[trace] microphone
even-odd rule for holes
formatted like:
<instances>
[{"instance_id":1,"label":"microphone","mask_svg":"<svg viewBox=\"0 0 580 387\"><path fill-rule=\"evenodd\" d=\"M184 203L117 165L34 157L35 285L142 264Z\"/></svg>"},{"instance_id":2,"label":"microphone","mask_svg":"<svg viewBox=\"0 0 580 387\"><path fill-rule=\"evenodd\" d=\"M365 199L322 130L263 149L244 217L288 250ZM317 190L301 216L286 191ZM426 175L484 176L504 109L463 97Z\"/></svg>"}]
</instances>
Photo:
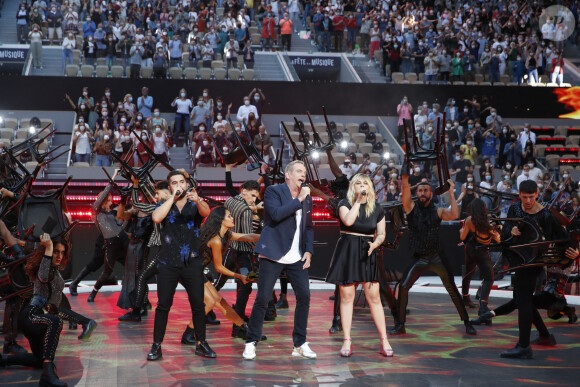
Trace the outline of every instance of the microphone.
<instances>
[{"instance_id":1,"label":"microphone","mask_svg":"<svg viewBox=\"0 0 580 387\"><path fill-rule=\"evenodd\" d=\"M366 196L367 194L365 190L362 191L362 196Z\"/></svg>"},{"instance_id":2,"label":"microphone","mask_svg":"<svg viewBox=\"0 0 580 387\"><path fill-rule=\"evenodd\" d=\"M307 182L303 182L301 185L301 187L308 187L308 183Z\"/></svg>"}]
</instances>

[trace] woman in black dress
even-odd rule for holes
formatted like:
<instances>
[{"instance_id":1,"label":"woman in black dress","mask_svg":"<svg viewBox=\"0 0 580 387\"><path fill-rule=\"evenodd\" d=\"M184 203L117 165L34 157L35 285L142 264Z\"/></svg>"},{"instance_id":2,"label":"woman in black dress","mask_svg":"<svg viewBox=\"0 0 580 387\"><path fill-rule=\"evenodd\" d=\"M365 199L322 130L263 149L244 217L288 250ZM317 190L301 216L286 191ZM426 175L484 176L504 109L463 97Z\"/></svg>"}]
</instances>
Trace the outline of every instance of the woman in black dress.
<instances>
[{"instance_id":1,"label":"woman in black dress","mask_svg":"<svg viewBox=\"0 0 580 387\"><path fill-rule=\"evenodd\" d=\"M385 217L383 209L375 203L375 193L372 182L369 177L363 174L356 174L351 180L346 198L339 203L338 207L341 235L337 243L330 265L326 281L340 286L341 303L340 308L344 340L340 355L344 357L352 356L351 332L354 298L357 285L361 282L373 317L381 338L381 346L380 353L384 356L390 357L394 354L387 338L384 311L380 298L378 281L379 277L377 259L381 259L375 250L382 244L385 238Z\"/></svg>"}]
</instances>

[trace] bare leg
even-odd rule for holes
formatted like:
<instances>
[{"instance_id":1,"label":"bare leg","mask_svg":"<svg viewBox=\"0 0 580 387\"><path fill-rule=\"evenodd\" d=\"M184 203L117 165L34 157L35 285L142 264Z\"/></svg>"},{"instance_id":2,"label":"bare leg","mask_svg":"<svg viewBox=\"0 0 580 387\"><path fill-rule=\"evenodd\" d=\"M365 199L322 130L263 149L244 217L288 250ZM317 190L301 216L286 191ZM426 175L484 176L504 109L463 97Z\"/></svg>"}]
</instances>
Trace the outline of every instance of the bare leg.
<instances>
[{"instance_id":1,"label":"bare leg","mask_svg":"<svg viewBox=\"0 0 580 387\"><path fill-rule=\"evenodd\" d=\"M351 333L353 310L353 306L355 295L356 288L356 284L351 284L349 285L340 286L340 292L341 302L340 306L341 318L344 340L343 345L341 351L349 351L351 344Z\"/></svg>"},{"instance_id":2,"label":"bare leg","mask_svg":"<svg viewBox=\"0 0 580 387\"><path fill-rule=\"evenodd\" d=\"M384 349L392 349L390 345L387 337L384 310L381 302L379 289L380 289L379 283L363 283L363 287L367 301L368 301L372 316L376 326L381 338L382 343L381 344Z\"/></svg>"},{"instance_id":3,"label":"bare leg","mask_svg":"<svg viewBox=\"0 0 580 387\"><path fill-rule=\"evenodd\" d=\"M223 313L225 317L231 321L236 325L240 327L245 323L244 321L236 312L226 300L222 298L219 303L216 304L216 307Z\"/></svg>"},{"instance_id":4,"label":"bare leg","mask_svg":"<svg viewBox=\"0 0 580 387\"><path fill-rule=\"evenodd\" d=\"M339 177L343 175L343 174L339 166L332 155L331 149L327 149L326 151L328 158L328 163L330 167L331 171L335 177Z\"/></svg>"}]
</instances>

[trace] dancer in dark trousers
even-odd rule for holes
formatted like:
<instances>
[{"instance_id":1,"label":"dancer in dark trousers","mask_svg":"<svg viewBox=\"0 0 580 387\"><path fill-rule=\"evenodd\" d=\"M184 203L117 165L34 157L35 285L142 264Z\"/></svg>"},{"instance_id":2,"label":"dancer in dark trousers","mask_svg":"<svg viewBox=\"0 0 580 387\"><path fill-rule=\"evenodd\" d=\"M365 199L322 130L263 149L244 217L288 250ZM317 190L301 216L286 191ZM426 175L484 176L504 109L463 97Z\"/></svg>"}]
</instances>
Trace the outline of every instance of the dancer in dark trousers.
<instances>
[{"instance_id":1,"label":"dancer in dark trousers","mask_svg":"<svg viewBox=\"0 0 580 387\"><path fill-rule=\"evenodd\" d=\"M152 215L153 223L162 223L161 243L162 244L158 267L158 302L155 314L154 333L154 342L147 357L148 360L160 360L162 356L161 344L164 338L169 314L177 285L180 281L187 292L191 310L197 344L195 354L207 357L217 357L205 339L204 284L203 263L199 254L199 242L197 233L203 218L209 215L210 211L208 204L201 200L194 188L189 188L188 181L183 171L175 170L170 172L167 179L170 186L172 196L157 208Z\"/></svg>"}]
</instances>

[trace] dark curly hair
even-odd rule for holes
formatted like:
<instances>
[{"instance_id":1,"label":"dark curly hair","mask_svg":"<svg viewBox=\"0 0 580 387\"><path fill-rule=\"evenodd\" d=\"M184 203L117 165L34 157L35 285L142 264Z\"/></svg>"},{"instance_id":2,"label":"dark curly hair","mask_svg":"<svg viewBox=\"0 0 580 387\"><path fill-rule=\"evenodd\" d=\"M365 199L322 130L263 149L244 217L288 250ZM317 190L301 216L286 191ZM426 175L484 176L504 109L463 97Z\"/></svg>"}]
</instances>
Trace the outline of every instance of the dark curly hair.
<instances>
[{"instance_id":1,"label":"dark curly hair","mask_svg":"<svg viewBox=\"0 0 580 387\"><path fill-rule=\"evenodd\" d=\"M204 222L201 227L199 239L200 245L200 255L204 264L207 265L212 261L212 254L211 249L208 244L212 238L219 234L223 220L225 219L227 209L222 206L214 208ZM229 229L223 238L228 242L231 235L231 231ZM222 244L222 250L226 250L227 246Z\"/></svg>"},{"instance_id":2,"label":"dark curly hair","mask_svg":"<svg viewBox=\"0 0 580 387\"><path fill-rule=\"evenodd\" d=\"M493 229L489 223L488 212L484 202L480 199L476 198L470 202L468 209L468 213L471 217L472 222L475 226L475 230L480 233L485 234L489 233Z\"/></svg>"},{"instance_id":3,"label":"dark curly hair","mask_svg":"<svg viewBox=\"0 0 580 387\"><path fill-rule=\"evenodd\" d=\"M39 268L45 252L44 246L40 246L28 259L25 266L25 271L28 276L32 282L35 281ZM54 240L52 245L62 244L65 248L65 252L62 260L59 266L59 270L65 268L70 258L70 253L71 247L69 242L66 238L62 240Z\"/></svg>"}]
</instances>

